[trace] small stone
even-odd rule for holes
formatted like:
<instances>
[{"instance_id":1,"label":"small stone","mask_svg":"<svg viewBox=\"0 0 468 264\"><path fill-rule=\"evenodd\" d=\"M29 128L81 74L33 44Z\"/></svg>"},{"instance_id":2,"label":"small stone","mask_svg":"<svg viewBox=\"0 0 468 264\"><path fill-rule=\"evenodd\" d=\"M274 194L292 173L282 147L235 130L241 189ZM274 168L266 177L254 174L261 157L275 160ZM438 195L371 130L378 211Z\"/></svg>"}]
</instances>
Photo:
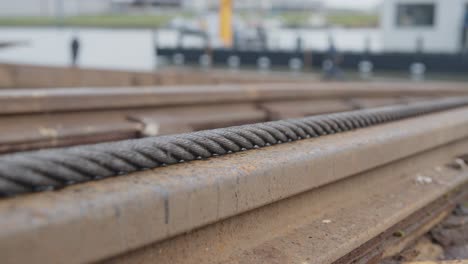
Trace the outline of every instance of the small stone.
<instances>
[{"instance_id":1,"label":"small stone","mask_svg":"<svg viewBox=\"0 0 468 264\"><path fill-rule=\"evenodd\" d=\"M323 222L321 223L328 224L332 222L330 219L326 219L321 221Z\"/></svg>"},{"instance_id":2,"label":"small stone","mask_svg":"<svg viewBox=\"0 0 468 264\"><path fill-rule=\"evenodd\" d=\"M452 163L451 163L447 166L456 170L462 170L466 168L467 166L466 162L464 162L466 161L460 158L455 159Z\"/></svg>"},{"instance_id":3,"label":"small stone","mask_svg":"<svg viewBox=\"0 0 468 264\"><path fill-rule=\"evenodd\" d=\"M467 165L465 161L466 160L460 159L462 158L457 158L455 161L455 163L459 165L462 169L466 167Z\"/></svg>"},{"instance_id":4,"label":"small stone","mask_svg":"<svg viewBox=\"0 0 468 264\"><path fill-rule=\"evenodd\" d=\"M463 203L459 204L455 210L455 214L461 216L468 216L468 202Z\"/></svg>"},{"instance_id":5,"label":"small stone","mask_svg":"<svg viewBox=\"0 0 468 264\"><path fill-rule=\"evenodd\" d=\"M415 178L416 183L423 185L430 184L433 182L433 179L430 177L419 175L417 175L416 180Z\"/></svg>"},{"instance_id":6,"label":"small stone","mask_svg":"<svg viewBox=\"0 0 468 264\"><path fill-rule=\"evenodd\" d=\"M466 244L468 235L468 226L463 226L455 228L445 228L441 225L434 229L430 232L432 237L436 242L445 247L456 246L461 246L465 244Z\"/></svg>"},{"instance_id":7,"label":"small stone","mask_svg":"<svg viewBox=\"0 0 468 264\"><path fill-rule=\"evenodd\" d=\"M446 250L445 255L446 253L446 258L455 260L460 259L468 259L468 244L465 245L452 247L451 247ZM464 262L459 262L462 263Z\"/></svg>"}]
</instances>

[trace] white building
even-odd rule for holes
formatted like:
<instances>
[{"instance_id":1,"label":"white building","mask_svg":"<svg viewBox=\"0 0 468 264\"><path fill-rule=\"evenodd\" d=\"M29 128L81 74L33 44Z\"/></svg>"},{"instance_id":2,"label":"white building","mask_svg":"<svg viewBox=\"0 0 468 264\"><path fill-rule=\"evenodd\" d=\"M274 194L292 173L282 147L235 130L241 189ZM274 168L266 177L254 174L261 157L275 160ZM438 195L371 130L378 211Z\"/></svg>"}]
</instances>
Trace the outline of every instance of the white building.
<instances>
[{"instance_id":1,"label":"white building","mask_svg":"<svg viewBox=\"0 0 468 264\"><path fill-rule=\"evenodd\" d=\"M157 9L163 7L181 8L182 4L184 0L0 0L0 16L56 16L61 15L65 16L84 15L91 15L116 12L121 11L138 11L144 9Z\"/></svg>"},{"instance_id":2,"label":"white building","mask_svg":"<svg viewBox=\"0 0 468 264\"><path fill-rule=\"evenodd\" d=\"M381 24L383 39L383 44L385 52L410 52L421 51L431 53L455 53L467 48L468 10L468 0L384 0L382 5L381 16Z\"/></svg>"},{"instance_id":3,"label":"white building","mask_svg":"<svg viewBox=\"0 0 468 264\"><path fill-rule=\"evenodd\" d=\"M105 13L110 11L110 0L16 0L12 1L8 0L0 0L0 16L55 16L61 14L67 16L71 15L94 14Z\"/></svg>"}]
</instances>

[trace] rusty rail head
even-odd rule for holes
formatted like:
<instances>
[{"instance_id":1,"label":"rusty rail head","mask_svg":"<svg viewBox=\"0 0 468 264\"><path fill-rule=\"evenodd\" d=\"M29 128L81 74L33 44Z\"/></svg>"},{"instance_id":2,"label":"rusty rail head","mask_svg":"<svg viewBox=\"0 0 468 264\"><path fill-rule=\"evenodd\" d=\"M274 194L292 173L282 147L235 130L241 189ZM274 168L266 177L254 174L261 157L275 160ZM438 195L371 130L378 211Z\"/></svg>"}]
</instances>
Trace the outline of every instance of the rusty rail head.
<instances>
[{"instance_id":1,"label":"rusty rail head","mask_svg":"<svg viewBox=\"0 0 468 264\"><path fill-rule=\"evenodd\" d=\"M304 140L267 148L237 153L232 155L139 172L125 177L120 177L73 186L57 192L47 192L0 200L0 255L5 256L5 263L15 263L25 259L68 259L72 262L91 262L147 245L194 229L324 185L438 147L464 139L468 134L468 108L455 110L381 125L353 132L339 134L314 140ZM18 256L15 249L27 247L29 253ZM64 238L76 238L77 243L64 243Z\"/></svg>"},{"instance_id":2,"label":"rusty rail head","mask_svg":"<svg viewBox=\"0 0 468 264\"><path fill-rule=\"evenodd\" d=\"M342 84L326 83L298 84L284 84L229 85L205 86L184 86L108 88L104 89L94 88L28 89L0 90L0 115L28 113L57 112L149 107L171 106L224 103L282 101L331 98L369 97L380 98L412 96L425 97L464 95L468 94L468 90L465 85L455 84L427 84L422 85L402 83L350 83Z\"/></svg>"}]
</instances>

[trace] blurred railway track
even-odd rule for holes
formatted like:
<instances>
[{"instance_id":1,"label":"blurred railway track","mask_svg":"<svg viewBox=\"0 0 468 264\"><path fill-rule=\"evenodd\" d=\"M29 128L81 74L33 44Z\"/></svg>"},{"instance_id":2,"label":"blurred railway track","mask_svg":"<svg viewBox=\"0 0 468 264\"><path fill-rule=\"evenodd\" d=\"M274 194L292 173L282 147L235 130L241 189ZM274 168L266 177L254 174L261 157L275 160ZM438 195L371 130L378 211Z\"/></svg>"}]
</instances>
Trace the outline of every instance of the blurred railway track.
<instances>
[{"instance_id":1,"label":"blurred railway track","mask_svg":"<svg viewBox=\"0 0 468 264\"><path fill-rule=\"evenodd\" d=\"M196 131L243 124L302 117L312 115L347 111L396 104L406 104L427 99L464 95L468 93L463 84L439 83L424 84L392 83L311 83L207 85L189 86L130 87L110 88L0 89L0 153L6 153L44 148L74 145Z\"/></svg>"}]
</instances>

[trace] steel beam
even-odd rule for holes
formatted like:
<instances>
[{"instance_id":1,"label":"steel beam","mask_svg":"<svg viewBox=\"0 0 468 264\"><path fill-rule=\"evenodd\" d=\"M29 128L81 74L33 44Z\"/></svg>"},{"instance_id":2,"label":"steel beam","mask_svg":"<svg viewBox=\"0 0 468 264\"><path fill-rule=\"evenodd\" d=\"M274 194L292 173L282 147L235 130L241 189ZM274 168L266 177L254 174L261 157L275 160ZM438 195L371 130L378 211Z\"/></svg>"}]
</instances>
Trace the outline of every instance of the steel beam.
<instances>
[{"instance_id":1,"label":"steel beam","mask_svg":"<svg viewBox=\"0 0 468 264\"><path fill-rule=\"evenodd\" d=\"M468 90L464 84L446 83L424 85L403 83L314 83L310 84L296 83L283 84L228 85L206 86L175 86L153 87L125 87L101 89L93 88L19 89L4 89L0 91L0 114L5 115L11 114L32 113L82 111L110 109L117 109L143 107L160 107L190 105L201 105L221 103L253 103L274 101L309 100L317 100L331 98L383 98L416 97L437 97L467 94Z\"/></svg>"}]
</instances>

